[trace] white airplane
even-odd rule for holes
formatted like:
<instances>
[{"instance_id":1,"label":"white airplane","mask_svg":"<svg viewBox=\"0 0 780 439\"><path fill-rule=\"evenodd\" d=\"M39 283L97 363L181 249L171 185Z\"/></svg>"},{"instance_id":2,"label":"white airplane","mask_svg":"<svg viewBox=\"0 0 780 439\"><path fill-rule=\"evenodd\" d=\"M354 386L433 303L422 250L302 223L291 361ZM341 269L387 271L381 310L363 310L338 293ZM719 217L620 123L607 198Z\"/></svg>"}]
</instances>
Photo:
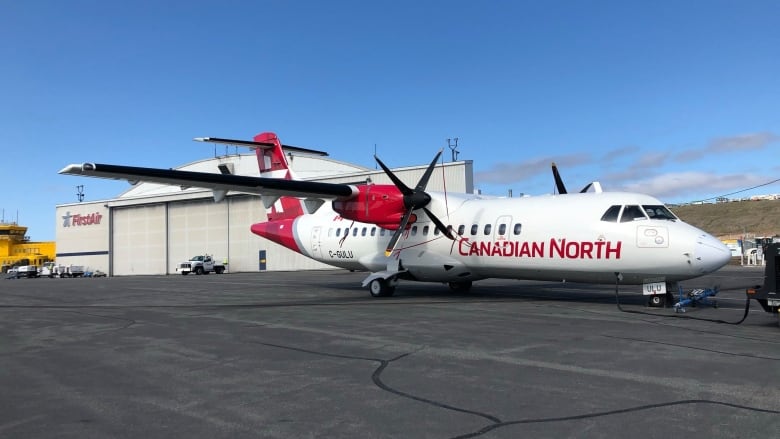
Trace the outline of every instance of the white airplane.
<instances>
[{"instance_id":1,"label":"white airplane","mask_svg":"<svg viewBox=\"0 0 780 439\"><path fill-rule=\"evenodd\" d=\"M150 182L212 189L217 202L229 191L261 195L268 210L268 221L251 225L252 232L320 262L347 269L370 271L363 283L373 297L392 296L399 280L448 283L452 290L468 290L476 279L496 278L557 281L640 285L656 304L662 303L667 290L676 292L676 283L716 271L730 260L731 252L720 240L680 220L656 198L638 193L604 192L596 181L577 193L568 193L553 163L553 173L559 194L517 198L489 198L476 195L424 191L440 155L440 150L414 189L406 185L376 157L377 161L394 184L337 184L294 180L280 141L274 133L261 133L251 141L199 137L194 140L254 147L262 177L221 174L88 163L69 165L59 172L64 174ZM592 185L595 192L586 192Z\"/></svg>"}]
</instances>

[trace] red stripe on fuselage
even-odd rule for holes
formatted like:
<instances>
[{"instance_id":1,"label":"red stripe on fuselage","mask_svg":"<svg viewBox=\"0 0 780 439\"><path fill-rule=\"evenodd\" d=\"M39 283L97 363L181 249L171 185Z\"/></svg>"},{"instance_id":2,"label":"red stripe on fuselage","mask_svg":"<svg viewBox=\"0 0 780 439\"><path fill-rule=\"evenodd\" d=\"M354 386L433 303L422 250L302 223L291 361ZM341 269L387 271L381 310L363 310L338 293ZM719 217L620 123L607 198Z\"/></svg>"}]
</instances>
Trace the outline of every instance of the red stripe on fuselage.
<instances>
[{"instance_id":1,"label":"red stripe on fuselage","mask_svg":"<svg viewBox=\"0 0 780 439\"><path fill-rule=\"evenodd\" d=\"M294 236L294 228L295 218L291 218L253 224L250 229L253 233L270 240L299 253L301 252Z\"/></svg>"}]
</instances>

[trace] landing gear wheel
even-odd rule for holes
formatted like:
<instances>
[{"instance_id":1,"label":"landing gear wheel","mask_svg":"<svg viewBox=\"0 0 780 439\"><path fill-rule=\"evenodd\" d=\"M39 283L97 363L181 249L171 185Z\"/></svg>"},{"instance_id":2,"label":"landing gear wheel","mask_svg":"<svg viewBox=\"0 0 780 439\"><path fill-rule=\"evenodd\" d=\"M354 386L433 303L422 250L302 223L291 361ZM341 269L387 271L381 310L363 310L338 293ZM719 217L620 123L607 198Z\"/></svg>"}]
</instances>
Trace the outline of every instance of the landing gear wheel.
<instances>
[{"instance_id":1,"label":"landing gear wheel","mask_svg":"<svg viewBox=\"0 0 780 439\"><path fill-rule=\"evenodd\" d=\"M448 285L451 291L456 292L466 292L470 290L472 286L472 281L462 281L460 282L449 282Z\"/></svg>"},{"instance_id":2,"label":"landing gear wheel","mask_svg":"<svg viewBox=\"0 0 780 439\"><path fill-rule=\"evenodd\" d=\"M370 293L372 297L388 297L394 295L395 287L390 285L388 281L385 279L378 278L371 281L368 286Z\"/></svg>"},{"instance_id":3,"label":"landing gear wheel","mask_svg":"<svg viewBox=\"0 0 780 439\"><path fill-rule=\"evenodd\" d=\"M651 295L648 301L648 305L651 307L663 307L665 303L665 299L663 295Z\"/></svg>"}]
</instances>

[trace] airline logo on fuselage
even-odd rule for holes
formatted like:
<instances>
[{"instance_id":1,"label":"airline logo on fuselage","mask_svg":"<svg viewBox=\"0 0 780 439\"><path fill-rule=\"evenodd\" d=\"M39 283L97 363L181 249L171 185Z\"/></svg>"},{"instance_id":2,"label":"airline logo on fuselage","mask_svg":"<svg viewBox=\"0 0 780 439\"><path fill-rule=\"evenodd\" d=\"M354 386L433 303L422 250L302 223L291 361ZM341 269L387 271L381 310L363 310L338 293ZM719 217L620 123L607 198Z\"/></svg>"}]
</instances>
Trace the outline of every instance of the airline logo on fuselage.
<instances>
[{"instance_id":1,"label":"airline logo on fuselage","mask_svg":"<svg viewBox=\"0 0 780 439\"><path fill-rule=\"evenodd\" d=\"M507 241L471 241L467 238L461 238L458 243L458 251L461 256L504 257L527 258L574 259L621 259L622 241L567 241L567 239L559 239L553 238L548 241L529 242Z\"/></svg>"}]
</instances>

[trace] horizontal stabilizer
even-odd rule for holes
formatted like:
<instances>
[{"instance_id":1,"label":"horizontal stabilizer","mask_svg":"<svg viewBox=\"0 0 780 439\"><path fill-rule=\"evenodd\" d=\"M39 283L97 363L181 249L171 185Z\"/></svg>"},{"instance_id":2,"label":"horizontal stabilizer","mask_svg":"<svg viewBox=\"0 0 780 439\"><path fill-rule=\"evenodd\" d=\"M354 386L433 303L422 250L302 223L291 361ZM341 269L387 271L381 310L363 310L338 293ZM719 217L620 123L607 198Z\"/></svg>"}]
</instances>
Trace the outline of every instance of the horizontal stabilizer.
<instances>
[{"instance_id":1,"label":"horizontal stabilizer","mask_svg":"<svg viewBox=\"0 0 780 439\"><path fill-rule=\"evenodd\" d=\"M246 147L252 149L270 149L274 148L275 144L270 142L263 142L229 139L213 137L197 137L192 140L201 142L214 143ZM283 150L322 156L329 156L327 152L294 146L288 145L281 145Z\"/></svg>"}]
</instances>

